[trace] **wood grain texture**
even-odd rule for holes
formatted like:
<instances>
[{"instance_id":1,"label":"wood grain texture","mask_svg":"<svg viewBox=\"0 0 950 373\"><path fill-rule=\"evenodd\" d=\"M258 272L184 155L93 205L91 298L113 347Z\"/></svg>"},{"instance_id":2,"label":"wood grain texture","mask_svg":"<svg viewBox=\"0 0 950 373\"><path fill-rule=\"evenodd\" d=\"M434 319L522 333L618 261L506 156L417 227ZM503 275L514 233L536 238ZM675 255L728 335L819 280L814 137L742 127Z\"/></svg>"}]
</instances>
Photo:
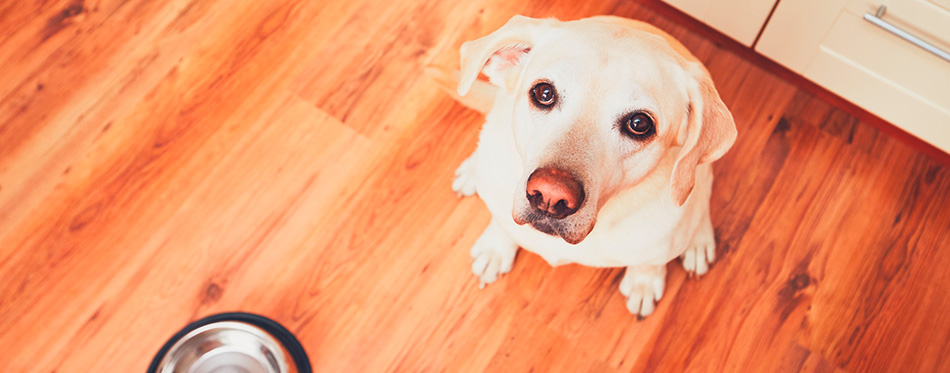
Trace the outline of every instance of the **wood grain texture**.
<instances>
[{"instance_id":1,"label":"wood grain texture","mask_svg":"<svg viewBox=\"0 0 950 373\"><path fill-rule=\"evenodd\" d=\"M940 254L950 246L950 174L945 166L871 126L860 113L854 115L719 42L716 36L692 31L654 5L624 1L377 1L70 0L37 2L9 1L0 7L0 271L0 372L143 371L164 340L190 321L221 311L252 311L280 321L298 336L319 371L790 371L950 371L950 257ZM627 312L617 286L623 270L565 266L552 268L533 254L520 252L512 272L482 291L470 271L469 249L490 218L478 199L457 199L449 188L454 168L474 149L482 116L455 103L421 72L426 65L456 65L459 44L492 31L514 14L569 19L609 13L646 20L673 34L706 63L740 130L736 147L717 164L712 206L721 257L707 276L690 280L677 262L671 264L666 293L654 315L640 321Z\"/></svg>"}]
</instances>

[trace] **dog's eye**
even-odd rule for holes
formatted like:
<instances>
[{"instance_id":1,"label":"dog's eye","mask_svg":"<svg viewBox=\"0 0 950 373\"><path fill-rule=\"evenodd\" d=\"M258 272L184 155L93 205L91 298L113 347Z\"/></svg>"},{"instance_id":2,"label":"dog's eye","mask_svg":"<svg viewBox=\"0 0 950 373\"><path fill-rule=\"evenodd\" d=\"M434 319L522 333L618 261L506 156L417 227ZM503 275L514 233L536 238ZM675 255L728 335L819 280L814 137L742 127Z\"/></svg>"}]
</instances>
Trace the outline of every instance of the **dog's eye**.
<instances>
[{"instance_id":1,"label":"dog's eye","mask_svg":"<svg viewBox=\"0 0 950 373\"><path fill-rule=\"evenodd\" d=\"M550 83L540 82L533 86L530 92L532 100L536 106L542 109L548 109L556 103L557 99L557 95L555 89Z\"/></svg>"},{"instance_id":2,"label":"dog's eye","mask_svg":"<svg viewBox=\"0 0 950 373\"><path fill-rule=\"evenodd\" d=\"M653 120L650 116L642 112L630 113L622 119L620 124L624 134L638 140L647 138L651 136L655 133L655 128Z\"/></svg>"}]
</instances>

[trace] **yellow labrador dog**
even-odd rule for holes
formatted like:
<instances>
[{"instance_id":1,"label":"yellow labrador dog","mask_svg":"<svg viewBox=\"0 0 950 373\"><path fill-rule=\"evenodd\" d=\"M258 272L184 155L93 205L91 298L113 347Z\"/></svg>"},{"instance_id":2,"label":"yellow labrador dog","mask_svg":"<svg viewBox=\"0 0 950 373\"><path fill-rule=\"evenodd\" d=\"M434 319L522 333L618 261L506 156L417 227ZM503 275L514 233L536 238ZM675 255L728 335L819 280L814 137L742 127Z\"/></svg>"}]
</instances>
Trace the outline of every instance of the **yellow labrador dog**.
<instances>
[{"instance_id":1,"label":"yellow labrador dog","mask_svg":"<svg viewBox=\"0 0 950 373\"><path fill-rule=\"evenodd\" d=\"M637 21L607 15L568 22L516 16L494 33L462 45L457 91L460 101L487 114L477 149L458 169L452 187L462 197L478 193L494 217L471 251L473 271L483 287L511 269L518 247L537 253L553 266L570 263L599 267L627 267L619 289L627 298L627 309L643 317L652 313L664 290L667 263L680 256L687 271L702 275L715 258L715 240L709 210L713 174L710 163L721 157L733 145L737 133L732 115L721 100L706 69L679 42L657 28ZM489 78L490 84L476 79L480 71Z\"/></svg>"}]
</instances>

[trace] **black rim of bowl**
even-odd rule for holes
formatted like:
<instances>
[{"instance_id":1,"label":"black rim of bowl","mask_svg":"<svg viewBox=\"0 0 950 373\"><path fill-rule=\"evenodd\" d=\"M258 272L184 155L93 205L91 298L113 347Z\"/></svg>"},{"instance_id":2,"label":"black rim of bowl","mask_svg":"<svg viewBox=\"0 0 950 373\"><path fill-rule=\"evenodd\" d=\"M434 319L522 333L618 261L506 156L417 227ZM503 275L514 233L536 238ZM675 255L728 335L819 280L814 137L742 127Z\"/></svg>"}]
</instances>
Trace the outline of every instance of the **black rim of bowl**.
<instances>
[{"instance_id":1,"label":"black rim of bowl","mask_svg":"<svg viewBox=\"0 0 950 373\"><path fill-rule=\"evenodd\" d=\"M212 315L191 323L177 333L165 343L153 359L148 369L147 373L158 373L159 365L172 346L189 332L206 325L218 322L229 321L243 322L260 328L271 335L281 343L292 359L299 373L313 373L307 354L300 343L293 334L280 324L268 318L254 314L239 312L230 312Z\"/></svg>"}]
</instances>

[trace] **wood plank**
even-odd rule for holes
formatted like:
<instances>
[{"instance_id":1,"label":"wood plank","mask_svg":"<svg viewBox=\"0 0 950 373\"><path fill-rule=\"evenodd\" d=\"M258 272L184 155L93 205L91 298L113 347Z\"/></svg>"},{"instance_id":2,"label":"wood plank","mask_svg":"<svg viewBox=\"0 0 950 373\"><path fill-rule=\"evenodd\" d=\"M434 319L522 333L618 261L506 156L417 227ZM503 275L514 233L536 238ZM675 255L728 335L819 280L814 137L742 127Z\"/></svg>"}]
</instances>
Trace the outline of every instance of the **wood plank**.
<instances>
[{"instance_id":1,"label":"wood plank","mask_svg":"<svg viewBox=\"0 0 950 373\"><path fill-rule=\"evenodd\" d=\"M370 142L294 96L288 96L277 103L238 140L166 222L149 236L138 253L98 296L101 302L80 330L69 340L68 345L83 347L65 349L59 368L68 371L104 371L116 366L128 366L143 371L150 355L160 346L153 343L128 344L114 335L138 335L147 341L162 341L175 327L207 312L237 308L239 300L251 291L272 286L270 281L262 281L281 271L284 262L269 260L272 256L287 258L300 254L295 244L312 232L311 212L328 209L342 186L335 179L354 172L371 146ZM258 266L270 264L267 276L258 277ZM337 159L342 154L348 155L342 162Z\"/></svg>"}]
</instances>

